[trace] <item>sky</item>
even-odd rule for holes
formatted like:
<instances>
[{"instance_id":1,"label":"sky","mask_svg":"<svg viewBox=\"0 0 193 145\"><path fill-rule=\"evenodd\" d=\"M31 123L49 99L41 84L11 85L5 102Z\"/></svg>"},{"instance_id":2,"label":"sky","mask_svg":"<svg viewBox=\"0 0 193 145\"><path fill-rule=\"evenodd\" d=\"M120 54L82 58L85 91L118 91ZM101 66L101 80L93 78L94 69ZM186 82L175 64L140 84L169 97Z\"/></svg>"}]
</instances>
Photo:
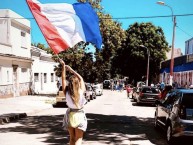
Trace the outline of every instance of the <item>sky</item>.
<instances>
[{"instance_id":1,"label":"sky","mask_svg":"<svg viewBox=\"0 0 193 145\"><path fill-rule=\"evenodd\" d=\"M167 16L172 15L171 9L169 7L156 4L157 0L118 0L120 1L114 0L102 0L101 4L105 12L109 14L114 18L119 18L114 20L116 20L122 23L122 28L126 30L129 26L136 22L151 22L156 26L160 26L163 30L167 41L170 45L172 44L173 24L172 17L165 17L147 18L153 16ZM188 16L177 16L176 19L177 25L175 33L175 39L174 48L181 48L182 53L185 54L185 42L193 37L193 4L193 0L163 0L163 2L172 8L174 15L179 15L192 14ZM44 46L48 46L47 43L35 21L31 13L25 0L5 0L0 2L0 9L10 9L15 12L27 19L31 20L31 27L32 43L41 43L46 45ZM38 0L42 3L68 3L72 4L78 2L75 0ZM146 17L144 18L138 18L140 17Z\"/></svg>"}]
</instances>

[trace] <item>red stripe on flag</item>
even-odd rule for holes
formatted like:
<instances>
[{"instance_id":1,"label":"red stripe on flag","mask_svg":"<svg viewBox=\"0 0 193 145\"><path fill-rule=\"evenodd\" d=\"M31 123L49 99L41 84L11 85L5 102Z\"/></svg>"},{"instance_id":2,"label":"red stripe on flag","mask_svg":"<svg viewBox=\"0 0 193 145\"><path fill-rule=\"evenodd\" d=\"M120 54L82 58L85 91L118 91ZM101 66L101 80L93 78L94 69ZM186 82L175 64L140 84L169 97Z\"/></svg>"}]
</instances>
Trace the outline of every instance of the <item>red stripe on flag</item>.
<instances>
[{"instance_id":1,"label":"red stripe on flag","mask_svg":"<svg viewBox=\"0 0 193 145\"><path fill-rule=\"evenodd\" d=\"M48 19L42 14L39 6L31 0L27 0L28 5L35 19L47 42L51 48L54 52L54 53L58 54L60 52L65 50L69 48L69 46L64 39L62 39L56 28L52 25Z\"/></svg>"}]
</instances>

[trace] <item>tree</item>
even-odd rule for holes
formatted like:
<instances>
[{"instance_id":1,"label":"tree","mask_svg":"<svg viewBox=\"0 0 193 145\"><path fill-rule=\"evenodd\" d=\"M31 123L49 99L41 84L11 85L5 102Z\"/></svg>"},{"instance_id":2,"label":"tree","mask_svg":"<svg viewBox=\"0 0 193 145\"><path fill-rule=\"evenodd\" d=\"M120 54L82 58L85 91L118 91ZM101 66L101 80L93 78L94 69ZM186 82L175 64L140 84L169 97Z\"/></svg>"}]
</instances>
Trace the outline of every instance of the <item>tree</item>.
<instances>
[{"instance_id":1,"label":"tree","mask_svg":"<svg viewBox=\"0 0 193 145\"><path fill-rule=\"evenodd\" d=\"M161 27L157 27L155 26L151 23L137 23L137 22L132 25L128 26L130 27L126 30L126 39L123 43L122 48L120 49L116 52L116 56L113 60L113 65L116 69L113 70L114 73L119 73L125 76L129 76L130 80L130 81L135 80L135 82L141 80L146 77L147 63L147 50L144 48L140 47L140 45L143 45L149 49L150 53L150 70L149 74L150 78L150 83L155 78L156 78L159 73L159 70L160 62L166 59L166 52L169 51L168 44L165 38L164 33ZM121 61L121 66L120 64Z\"/></svg>"},{"instance_id":2,"label":"tree","mask_svg":"<svg viewBox=\"0 0 193 145\"><path fill-rule=\"evenodd\" d=\"M103 40L103 47L102 51L96 51L96 68L98 65L98 69L100 72L100 76L102 80L112 78L113 76L111 73L112 59L114 56L116 51L121 48L122 43L125 38L125 32L121 27L121 23L118 22L113 20L111 16L111 15L103 13L105 12L100 12L98 13L100 20L100 25L101 33Z\"/></svg>"}]
</instances>

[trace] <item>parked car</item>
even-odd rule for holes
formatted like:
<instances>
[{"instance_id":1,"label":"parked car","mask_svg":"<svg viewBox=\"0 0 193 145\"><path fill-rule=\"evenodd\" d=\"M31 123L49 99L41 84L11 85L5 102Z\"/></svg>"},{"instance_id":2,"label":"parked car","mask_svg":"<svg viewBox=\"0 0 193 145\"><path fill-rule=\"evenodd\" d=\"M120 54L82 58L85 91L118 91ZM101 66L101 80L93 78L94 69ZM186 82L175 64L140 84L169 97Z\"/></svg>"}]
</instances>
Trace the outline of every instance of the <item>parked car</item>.
<instances>
[{"instance_id":1,"label":"parked car","mask_svg":"<svg viewBox=\"0 0 193 145\"><path fill-rule=\"evenodd\" d=\"M62 86L60 86L56 96L56 103L52 105L55 106L59 106L57 105L61 106L59 105L65 106L66 104L66 98L62 89Z\"/></svg>"},{"instance_id":2,"label":"parked car","mask_svg":"<svg viewBox=\"0 0 193 145\"><path fill-rule=\"evenodd\" d=\"M95 99L96 99L96 94L94 90L93 90L91 85L86 85L86 90L84 94L85 94L85 97L87 100L88 101Z\"/></svg>"},{"instance_id":3,"label":"parked car","mask_svg":"<svg viewBox=\"0 0 193 145\"><path fill-rule=\"evenodd\" d=\"M165 130L166 130L166 137L167 141L171 144L175 141L176 137L186 136L193 137L193 90L189 89L178 89L174 90L171 90L166 96L163 100L157 100L156 102L157 108L156 106L155 117L155 123L154 123L156 128L159 126Z\"/></svg>"},{"instance_id":4,"label":"parked car","mask_svg":"<svg viewBox=\"0 0 193 145\"><path fill-rule=\"evenodd\" d=\"M125 88L127 92L127 96L128 98L132 95L133 91L133 86L130 84L129 84L125 86Z\"/></svg>"},{"instance_id":5,"label":"parked car","mask_svg":"<svg viewBox=\"0 0 193 145\"><path fill-rule=\"evenodd\" d=\"M140 81L139 83L138 81L136 87L133 87L132 98L135 100L133 101L137 101L137 97L138 97L141 90L142 86L145 86L145 83Z\"/></svg>"},{"instance_id":6,"label":"parked car","mask_svg":"<svg viewBox=\"0 0 193 145\"><path fill-rule=\"evenodd\" d=\"M136 100L138 104L142 103L155 104L155 101L159 99L160 99L161 95L161 91L156 87L146 86L142 86L137 96L136 95Z\"/></svg>"},{"instance_id":7,"label":"parked car","mask_svg":"<svg viewBox=\"0 0 193 145\"><path fill-rule=\"evenodd\" d=\"M96 95L97 96L101 96L103 93L103 85L101 84L95 84L97 85L93 85L93 90L95 91Z\"/></svg>"}]
</instances>

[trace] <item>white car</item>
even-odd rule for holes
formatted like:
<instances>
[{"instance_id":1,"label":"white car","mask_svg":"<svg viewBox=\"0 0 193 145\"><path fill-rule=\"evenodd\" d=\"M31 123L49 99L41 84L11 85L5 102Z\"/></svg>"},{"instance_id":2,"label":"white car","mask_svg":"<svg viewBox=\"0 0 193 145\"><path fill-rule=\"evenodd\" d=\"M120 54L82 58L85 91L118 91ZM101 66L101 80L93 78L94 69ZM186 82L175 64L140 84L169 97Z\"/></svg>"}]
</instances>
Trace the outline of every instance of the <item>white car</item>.
<instances>
[{"instance_id":1,"label":"white car","mask_svg":"<svg viewBox=\"0 0 193 145\"><path fill-rule=\"evenodd\" d=\"M86 98L88 102L91 100L96 99L96 95L94 91L90 85L86 85L86 89L85 93L84 93Z\"/></svg>"},{"instance_id":2,"label":"white car","mask_svg":"<svg viewBox=\"0 0 193 145\"><path fill-rule=\"evenodd\" d=\"M97 96L101 96L103 93L103 85L101 84L96 84L98 85L93 85L93 88Z\"/></svg>"}]
</instances>

